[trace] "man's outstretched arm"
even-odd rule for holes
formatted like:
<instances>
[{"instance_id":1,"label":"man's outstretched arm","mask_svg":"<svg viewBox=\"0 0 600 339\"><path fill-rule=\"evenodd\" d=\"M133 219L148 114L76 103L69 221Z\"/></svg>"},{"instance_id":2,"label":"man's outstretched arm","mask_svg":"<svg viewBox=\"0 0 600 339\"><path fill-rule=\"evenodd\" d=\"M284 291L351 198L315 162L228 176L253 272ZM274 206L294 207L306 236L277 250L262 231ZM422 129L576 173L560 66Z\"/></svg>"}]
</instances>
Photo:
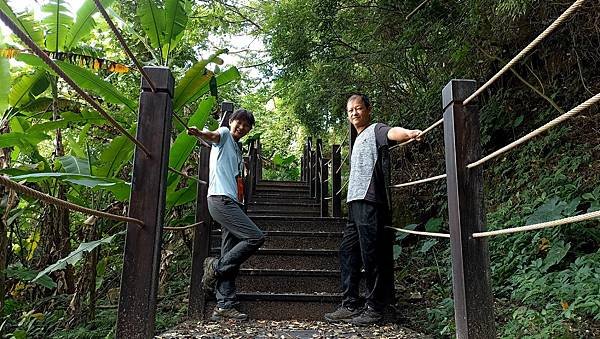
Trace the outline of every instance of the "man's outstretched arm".
<instances>
[{"instance_id":1,"label":"man's outstretched arm","mask_svg":"<svg viewBox=\"0 0 600 339\"><path fill-rule=\"evenodd\" d=\"M415 139L420 142L422 130L411 130L400 127L393 127L388 131L387 135L388 139L396 141L401 142L407 141L411 139Z\"/></svg>"},{"instance_id":2,"label":"man's outstretched arm","mask_svg":"<svg viewBox=\"0 0 600 339\"><path fill-rule=\"evenodd\" d=\"M203 140L214 143L219 143L220 139L220 135L218 132L214 131L205 131L201 130L194 126L190 126L188 129L187 133Z\"/></svg>"}]
</instances>

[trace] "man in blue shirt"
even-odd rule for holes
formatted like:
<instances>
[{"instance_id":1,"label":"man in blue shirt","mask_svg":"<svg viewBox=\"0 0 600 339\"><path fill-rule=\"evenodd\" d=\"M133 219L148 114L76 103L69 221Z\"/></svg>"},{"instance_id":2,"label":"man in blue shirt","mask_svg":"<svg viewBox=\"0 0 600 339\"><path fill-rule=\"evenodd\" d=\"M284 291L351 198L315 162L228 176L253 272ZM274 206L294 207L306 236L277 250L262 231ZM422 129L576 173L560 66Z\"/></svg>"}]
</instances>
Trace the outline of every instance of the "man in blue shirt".
<instances>
[{"instance_id":1,"label":"man in blue shirt","mask_svg":"<svg viewBox=\"0 0 600 339\"><path fill-rule=\"evenodd\" d=\"M251 130L255 122L252 112L240 108L232 114L229 121L229 128L221 127L215 131L204 131L194 127L189 128L187 133L212 143L209 167L208 208L213 219L221 225L222 235L221 254L220 258L208 257L204 262L203 288L211 292L216 288L217 305L210 319L216 321L227 319L234 320L245 320L249 317L235 308L238 303L236 295L235 281L241 264L257 251L264 242L264 234L243 211L238 196L237 178L241 177L243 169L242 154L237 142Z\"/></svg>"}]
</instances>

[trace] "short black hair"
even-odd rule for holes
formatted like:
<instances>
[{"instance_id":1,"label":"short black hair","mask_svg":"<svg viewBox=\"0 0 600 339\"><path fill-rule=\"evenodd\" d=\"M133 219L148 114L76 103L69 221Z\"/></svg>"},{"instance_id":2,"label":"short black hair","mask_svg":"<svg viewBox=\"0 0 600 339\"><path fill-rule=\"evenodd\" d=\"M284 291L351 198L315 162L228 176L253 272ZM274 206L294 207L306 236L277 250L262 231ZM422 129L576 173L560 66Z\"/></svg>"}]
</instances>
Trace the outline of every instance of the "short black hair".
<instances>
[{"instance_id":1,"label":"short black hair","mask_svg":"<svg viewBox=\"0 0 600 339\"><path fill-rule=\"evenodd\" d=\"M362 93L355 93L351 95L350 96L347 101L348 102L355 99L360 98L361 98L366 108L371 108L371 102L368 96Z\"/></svg>"},{"instance_id":2,"label":"short black hair","mask_svg":"<svg viewBox=\"0 0 600 339\"><path fill-rule=\"evenodd\" d=\"M233 112L229 119L230 122L236 120L244 120L252 127L253 127L255 123L255 119L252 112L245 109L237 109L237 110Z\"/></svg>"}]
</instances>

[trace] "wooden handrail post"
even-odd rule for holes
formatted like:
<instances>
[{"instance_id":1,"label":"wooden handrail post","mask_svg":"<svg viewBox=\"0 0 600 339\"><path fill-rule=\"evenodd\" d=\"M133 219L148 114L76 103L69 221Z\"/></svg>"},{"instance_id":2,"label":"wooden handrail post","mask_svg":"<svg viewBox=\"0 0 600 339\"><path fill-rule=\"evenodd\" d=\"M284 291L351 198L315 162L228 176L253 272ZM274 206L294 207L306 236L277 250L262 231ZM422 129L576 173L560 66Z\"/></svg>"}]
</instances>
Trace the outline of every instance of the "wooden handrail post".
<instances>
[{"instance_id":1,"label":"wooden handrail post","mask_svg":"<svg viewBox=\"0 0 600 339\"><path fill-rule=\"evenodd\" d=\"M204 314L205 299L205 295L202 289L201 281L203 276L203 263L205 259L209 255L211 230L212 220L208 210L207 199L208 185L199 182L197 186L196 213L195 218L196 222L204 222L195 228L194 233L192 255L191 274L189 290L189 294L188 317L192 319L202 319ZM210 148L206 147L200 147L200 152L198 162L198 179L203 181L208 182L209 178L209 170Z\"/></svg>"},{"instance_id":2,"label":"wooden handrail post","mask_svg":"<svg viewBox=\"0 0 600 339\"><path fill-rule=\"evenodd\" d=\"M311 189L311 197L312 195L312 182L313 174L311 169L312 167L312 139L310 136L308 139L307 137L306 156L306 163L305 161L306 169L306 180L308 185Z\"/></svg>"},{"instance_id":3,"label":"wooden handrail post","mask_svg":"<svg viewBox=\"0 0 600 339\"><path fill-rule=\"evenodd\" d=\"M481 167L467 169L467 165L481 157L480 130L478 106L475 102L465 106L461 102L476 90L476 82L472 80L451 80L442 91L444 114L444 133L450 234L453 280L453 290L457 339L495 338L495 329L493 311L493 298L490 287L490 267L488 246L486 238L472 238L472 233L484 231L483 178Z\"/></svg>"},{"instance_id":4,"label":"wooden handrail post","mask_svg":"<svg viewBox=\"0 0 600 339\"><path fill-rule=\"evenodd\" d=\"M153 93L147 81L142 78L142 90L139 100L139 117L137 129L137 139L151 151L151 157L147 156L138 146L135 151L129 212L129 216L144 221L144 228L132 223L128 223L125 246L116 331L116 338L150 338L154 336L156 303L162 240L162 230L166 193L166 182L169 156L172 113L172 101L174 81L170 69L161 67L143 67L157 90Z\"/></svg>"},{"instance_id":5,"label":"wooden handrail post","mask_svg":"<svg viewBox=\"0 0 600 339\"><path fill-rule=\"evenodd\" d=\"M341 182L341 145L332 145L332 159L331 164L332 172L331 176L332 184L332 217L341 217L342 212L341 205L341 193L340 191L342 183Z\"/></svg>"},{"instance_id":6,"label":"wooden handrail post","mask_svg":"<svg viewBox=\"0 0 600 339\"><path fill-rule=\"evenodd\" d=\"M256 183L260 182L263 178L262 173L263 166L262 165L263 161L262 160L262 145L260 141L259 137L256 141L257 162L257 164Z\"/></svg>"},{"instance_id":7,"label":"wooden handrail post","mask_svg":"<svg viewBox=\"0 0 600 339\"><path fill-rule=\"evenodd\" d=\"M323 160L322 147L322 139L318 138L316 141L315 154L315 159L314 168L315 172L314 189L314 193L313 197L319 201L321 197L321 184L323 179L321 173L322 164Z\"/></svg>"},{"instance_id":8,"label":"wooden handrail post","mask_svg":"<svg viewBox=\"0 0 600 339\"><path fill-rule=\"evenodd\" d=\"M327 201L328 195L328 172L329 166L327 158L322 158L321 162L322 164L319 170L321 171L321 179L320 199L321 217L329 217L328 199Z\"/></svg>"}]
</instances>

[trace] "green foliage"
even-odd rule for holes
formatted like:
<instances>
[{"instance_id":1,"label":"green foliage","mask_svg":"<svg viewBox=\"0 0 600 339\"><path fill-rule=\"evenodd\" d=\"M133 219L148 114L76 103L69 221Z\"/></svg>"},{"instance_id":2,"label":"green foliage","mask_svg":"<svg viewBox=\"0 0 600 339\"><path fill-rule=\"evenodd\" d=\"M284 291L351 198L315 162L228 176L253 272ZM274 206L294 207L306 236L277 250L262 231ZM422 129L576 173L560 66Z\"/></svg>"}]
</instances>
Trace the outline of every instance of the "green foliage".
<instances>
[{"instance_id":1,"label":"green foliage","mask_svg":"<svg viewBox=\"0 0 600 339\"><path fill-rule=\"evenodd\" d=\"M45 25L46 29L45 36L45 45L47 50L52 51L64 51L65 44L67 40L68 33L74 22L70 11L69 6L65 0L50 0L48 3L42 6L42 10L47 16L42 21Z\"/></svg>"},{"instance_id":2,"label":"green foliage","mask_svg":"<svg viewBox=\"0 0 600 339\"><path fill-rule=\"evenodd\" d=\"M8 97L10 106L18 107L28 103L36 96L42 93L48 88L49 84L44 71L38 70L32 74L23 76L15 81L11 89Z\"/></svg>"},{"instance_id":3,"label":"green foliage","mask_svg":"<svg viewBox=\"0 0 600 339\"><path fill-rule=\"evenodd\" d=\"M44 33L39 22L35 20L32 12L15 13L9 5L8 5L6 0L0 0L0 9L4 13L14 22L15 22L20 29L27 33L28 36L39 46L44 45Z\"/></svg>"},{"instance_id":4,"label":"green foliage","mask_svg":"<svg viewBox=\"0 0 600 339\"><path fill-rule=\"evenodd\" d=\"M49 289L55 288L57 286L55 282L47 275L39 275L39 272L29 269L20 265L13 265L15 266L8 267L5 271L7 278L15 278L20 280L29 282L30 281L39 284L39 285ZM39 276L36 280L33 279Z\"/></svg>"},{"instance_id":5,"label":"green foliage","mask_svg":"<svg viewBox=\"0 0 600 339\"><path fill-rule=\"evenodd\" d=\"M74 24L69 30L69 34L65 46L65 50L70 50L75 47L77 43L85 37L97 26L93 16L98 10L93 0L85 0L77 12ZM100 2L104 8L110 7L115 0L101 0Z\"/></svg>"},{"instance_id":6,"label":"green foliage","mask_svg":"<svg viewBox=\"0 0 600 339\"><path fill-rule=\"evenodd\" d=\"M77 249L73 251L67 256L59 260L55 263L47 267L39 273L32 281L35 282L44 276L57 270L65 269L67 265L73 265L83 258L84 253L92 251L95 248L103 244L107 244L111 242L116 236L125 234L127 232L123 231L110 236L99 240L83 243L80 244Z\"/></svg>"}]
</instances>

